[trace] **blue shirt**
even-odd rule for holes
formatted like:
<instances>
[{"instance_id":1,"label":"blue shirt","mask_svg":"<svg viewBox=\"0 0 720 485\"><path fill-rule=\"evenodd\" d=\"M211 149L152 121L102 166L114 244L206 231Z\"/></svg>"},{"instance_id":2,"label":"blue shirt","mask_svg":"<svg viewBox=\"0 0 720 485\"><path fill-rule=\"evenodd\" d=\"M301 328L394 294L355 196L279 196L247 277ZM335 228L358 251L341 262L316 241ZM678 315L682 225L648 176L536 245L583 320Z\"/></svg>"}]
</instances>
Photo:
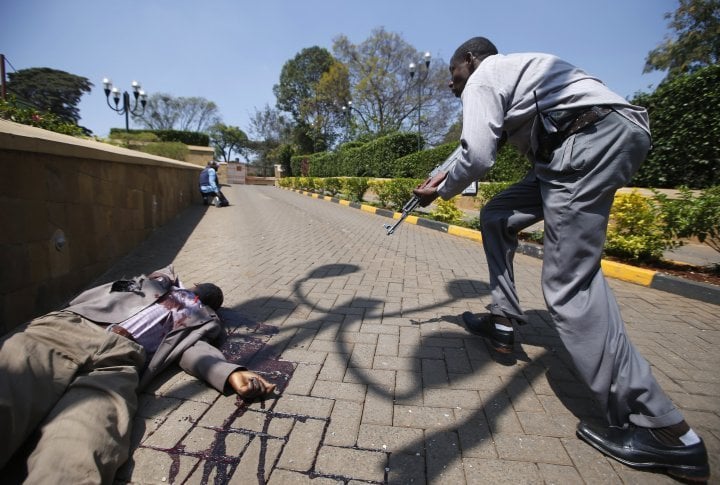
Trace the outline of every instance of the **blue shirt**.
<instances>
[{"instance_id":1,"label":"blue shirt","mask_svg":"<svg viewBox=\"0 0 720 485\"><path fill-rule=\"evenodd\" d=\"M207 171L207 184L201 183L200 186L200 191L204 193L217 193L219 190L217 184L217 178L216 171L212 168L206 168L205 171Z\"/></svg>"}]
</instances>

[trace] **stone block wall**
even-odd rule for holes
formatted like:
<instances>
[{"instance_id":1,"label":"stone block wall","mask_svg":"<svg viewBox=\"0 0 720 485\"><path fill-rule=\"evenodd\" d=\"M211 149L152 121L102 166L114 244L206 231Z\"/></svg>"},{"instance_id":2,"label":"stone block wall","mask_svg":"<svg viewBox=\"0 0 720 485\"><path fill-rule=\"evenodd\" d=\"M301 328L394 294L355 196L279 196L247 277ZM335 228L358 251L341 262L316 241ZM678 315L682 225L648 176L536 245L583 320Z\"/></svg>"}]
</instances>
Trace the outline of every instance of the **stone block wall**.
<instances>
[{"instance_id":1,"label":"stone block wall","mask_svg":"<svg viewBox=\"0 0 720 485\"><path fill-rule=\"evenodd\" d=\"M200 167L193 165L101 143L62 135L0 119L0 333L4 333L29 319L57 308L81 290L142 241L156 228L163 225L192 203L199 203L197 184Z\"/></svg>"}]
</instances>

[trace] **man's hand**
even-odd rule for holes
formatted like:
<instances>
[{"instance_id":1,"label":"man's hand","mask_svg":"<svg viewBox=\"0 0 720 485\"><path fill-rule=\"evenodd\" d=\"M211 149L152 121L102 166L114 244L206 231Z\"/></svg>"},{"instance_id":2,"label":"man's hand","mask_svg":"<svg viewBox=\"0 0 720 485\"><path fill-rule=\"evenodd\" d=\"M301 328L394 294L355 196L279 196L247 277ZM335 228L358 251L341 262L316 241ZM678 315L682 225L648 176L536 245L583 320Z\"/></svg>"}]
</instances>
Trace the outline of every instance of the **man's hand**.
<instances>
[{"instance_id":1,"label":"man's hand","mask_svg":"<svg viewBox=\"0 0 720 485\"><path fill-rule=\"evenodd\" d=\"M446 177L449 172L441 172L429 178L412 191L420 200L419 205L422 207L426 207L438 197L437 188Z\"/></svg>"},{"instance_id":2,"label":"man's hand","mask_svg":"<svg viewBox=\"0 0 720 485\"><path fill-rule=\"evenodd\" d=\"M272 393L276 386L268 382L260 376L250 371L239 370L232 373L228 378L228 382L237 394L244 399L252 399Z\"/></svg>"}]
</instances>

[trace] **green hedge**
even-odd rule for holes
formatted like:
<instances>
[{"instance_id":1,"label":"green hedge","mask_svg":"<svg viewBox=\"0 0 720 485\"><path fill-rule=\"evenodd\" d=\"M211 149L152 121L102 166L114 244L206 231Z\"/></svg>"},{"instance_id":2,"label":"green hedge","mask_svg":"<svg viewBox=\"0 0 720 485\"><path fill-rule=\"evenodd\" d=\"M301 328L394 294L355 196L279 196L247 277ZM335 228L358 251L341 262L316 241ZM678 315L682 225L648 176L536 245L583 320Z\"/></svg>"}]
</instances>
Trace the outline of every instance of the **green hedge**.
<instances>
[{"instance_id":1,"label":"green hedge","mask_svg":"<svg viewBox=\"0 0 720 485\"><path fill-rule=\"evenodd\" d=\"M651 94L640 94L632 102L648 108L654 147L630 184L635 186L672 188L683 186L699 189L720 185L720 65L715 64L688 75L679 76L663 83Z\"/></svg>"},{"instance_id":2,"label":"green hedge","mask_svg":"<svg viewBox=\"0 0 720 485\"><path fill-rule=\"evenodd\" d=\"M149 133L156 135L159 140L165 142L179 142L187 145L204 146L209 146L210 142L209 135L205 133L176 130L131 130L127 131L119 128L111 128L110 133L110 138L122 137L126 133L136 134Z\"/></svg>"},{"instance_id":3,"label":"green hedge","mask_svg":"<svg viewBox=\"0 0 720 485\"><path fill-rule=\"evenodd\" d=\"M459 144L454 142L441 145L435 148L409 154L396 160L393 169L392 177L426 179L430 172L450 155Z\"/></svg>"},{"instance_id":4,"label":"green hedge","mask_svg":"<svg viewBox=\"0 0 720 485\"><path fill-rule=\"evenodd\" d=\"M415 151L417 147L417 135L409 133L394 133L360 145L356 142L341 146L337 151L295 156L291 158L291 164L292 176L333 177L339 176L360 177L393 177L396 160ZM303 163L307 164L304 170Z\"/></svg>"}]
</instances>

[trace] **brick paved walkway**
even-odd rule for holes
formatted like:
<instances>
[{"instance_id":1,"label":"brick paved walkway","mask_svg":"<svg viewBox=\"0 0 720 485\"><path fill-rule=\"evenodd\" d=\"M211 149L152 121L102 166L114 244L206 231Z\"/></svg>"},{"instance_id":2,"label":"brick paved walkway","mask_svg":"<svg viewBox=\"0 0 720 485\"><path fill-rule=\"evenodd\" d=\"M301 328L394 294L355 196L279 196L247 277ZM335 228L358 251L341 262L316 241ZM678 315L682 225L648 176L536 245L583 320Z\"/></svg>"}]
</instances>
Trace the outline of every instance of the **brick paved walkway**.
<instances>
[{"instance_id":1,"label":"brick paved walkway","mask_svg":"<svg viewBox=\"0 0 720 485\"><path fill-rule=\"evenodd\" d=\"M481 312L490 301L485 260L480 244L413 225L401 226L393 237L384 235L385 218L272 187L233 186L224 190L233 205L223 209L195 207L161 230L104 276L104 280L144 272L172 262L185 282L215 281L226 291L224 316L231 338L223 351L278 383L281 393L275 398L247 405L234 396L223 396L181 372L173 371L141 397L141 409L136 420L132 459L116 476L121 483L415 483L653 483L674 483L666 475L638 472L603 457L574 436L578 418L596 416L595 406L578 380L546 312L539 284L541 261L521 255L516 256L516 278L532 323L520 328L514 356L503 360L460 326L458 316L465 310ZM720 455L720 307L624 282L613 282L632 340L653 365L656 376L708 445L713 470L717 475Z\"/></svg>"}]
</instances>

